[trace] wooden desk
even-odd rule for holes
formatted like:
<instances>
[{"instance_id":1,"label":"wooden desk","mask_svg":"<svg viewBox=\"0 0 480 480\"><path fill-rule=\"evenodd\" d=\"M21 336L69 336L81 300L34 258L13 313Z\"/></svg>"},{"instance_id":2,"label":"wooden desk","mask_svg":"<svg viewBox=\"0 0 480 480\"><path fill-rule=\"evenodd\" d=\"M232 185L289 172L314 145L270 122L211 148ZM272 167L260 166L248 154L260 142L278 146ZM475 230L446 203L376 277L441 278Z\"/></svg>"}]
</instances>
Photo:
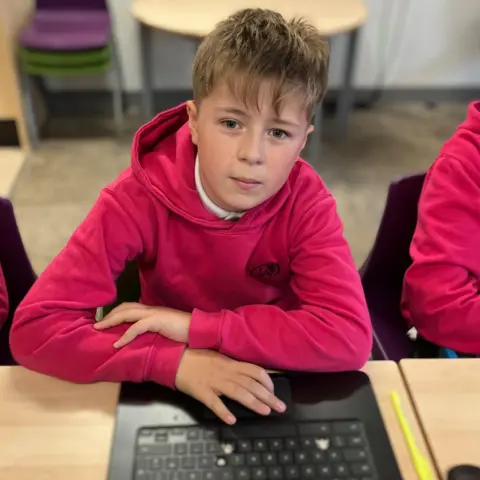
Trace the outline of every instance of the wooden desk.
<instances>
[{"instance_id":1,"label":"wooden desk","mask_svg":"<svg viewBox=\"0 0 480 480\"><path fill-rule=\"evenodd\" d=\"M480 461L479 451L480 439L480 359L407 359L400 362L400 367L437 467L441 475L445 478L449 469L454 465L468 463L479 465Z\"/></svg>"},{"instance_id":2,"label":"wooden desk","mask_svg":"<svg viewBox=\"0 0 480 480\"><path fill-rule=\"evenodd\" d=\"M20 367L0 367L0 479L5 480L104 480L107 474L115 411L119 389L117 384L74 385L28 371ZM390 392L395 389L401 396L405 413L410 421L420 449L425 453L425 446L406 394L397 366L392 362L370 362L364 369L371 379L389 435L403 475L406 480L417 480L397 421L389 399Z\"/></svg>"},{"instance_id":3,"label":"wooden desk","mask_svg":"<svg viewBox=\"0 0 480 480\"><path fill-rule=\"evenodd\" d=\"M0 367L0 479L5 480L104 480L107 474L108 463L119 385L105 383L89 385L75 385L31 372L21 367Z\"/></svg>"},{"instance_id":4,"label":"wooden desk","mask_svg":"<svg viewBox=\"0 0 480 480\"><path fill-rule=\"evenodd\" d=\"M312 1L272 0L229 0L211 0L201 3L194 0L132 0L132 14L140 23L143 72L143 104L145 120L149 121L154 115L153 94L152 46L151 29L158 29L194 38L202 38L212 31L217 23L238 10L252 7L275 10L287 18L298 16L303 17L315 26L324 36L329 37L344 33L349 33L349 39L344 70L343 89L337 108L337 118L338 128L341 133L346 133L349 112L353 98L352 83L358 36L358 29L365 23L367 16L367 9L362 0L316 0Z\"/></svg>"}]
</instances>

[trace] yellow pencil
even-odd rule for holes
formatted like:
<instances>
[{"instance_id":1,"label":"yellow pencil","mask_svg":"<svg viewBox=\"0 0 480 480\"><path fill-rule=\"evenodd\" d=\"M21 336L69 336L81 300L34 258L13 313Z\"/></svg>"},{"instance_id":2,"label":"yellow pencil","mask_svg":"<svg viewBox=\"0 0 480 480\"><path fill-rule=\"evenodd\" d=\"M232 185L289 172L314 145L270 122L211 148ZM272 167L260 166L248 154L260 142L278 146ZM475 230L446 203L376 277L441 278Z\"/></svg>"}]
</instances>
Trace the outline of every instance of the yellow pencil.
<instances>
[{"instance_id":1,"label":"yellow pencil","mask_svg":"<svg viewBox=\"0 0 480 480\"><path fill-rule=\"evenodd\" d=\"M410 427L401 407L400 398L397 392L393 391L391 394L391 398L396 415L398 420L410 454L413 463L419 479L422 480L431 480L433 476L428 463L428 460L422 455L417 446Z\"/></svg>"}]
</instances>

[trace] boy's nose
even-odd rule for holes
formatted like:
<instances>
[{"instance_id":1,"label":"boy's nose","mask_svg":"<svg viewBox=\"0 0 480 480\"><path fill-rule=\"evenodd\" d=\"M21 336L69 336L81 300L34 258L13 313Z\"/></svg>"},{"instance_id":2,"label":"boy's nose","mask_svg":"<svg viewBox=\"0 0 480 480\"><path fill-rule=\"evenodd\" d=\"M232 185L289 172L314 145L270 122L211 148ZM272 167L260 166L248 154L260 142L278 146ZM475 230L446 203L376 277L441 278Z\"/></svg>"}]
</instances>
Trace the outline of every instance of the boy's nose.
<instances>
[{"instance_id":1,"label":"boy's nose","mask_svg":"<svg viewBox=\"0 0 480 480\"><path fill-rule=\"evenodd\" d=\"M256 138L253 135L249 138L245 138L241 143L239 151L239 159L252 165L255 165L263 163L263 145L260 139Z\"/></svg>"}]
</instances>

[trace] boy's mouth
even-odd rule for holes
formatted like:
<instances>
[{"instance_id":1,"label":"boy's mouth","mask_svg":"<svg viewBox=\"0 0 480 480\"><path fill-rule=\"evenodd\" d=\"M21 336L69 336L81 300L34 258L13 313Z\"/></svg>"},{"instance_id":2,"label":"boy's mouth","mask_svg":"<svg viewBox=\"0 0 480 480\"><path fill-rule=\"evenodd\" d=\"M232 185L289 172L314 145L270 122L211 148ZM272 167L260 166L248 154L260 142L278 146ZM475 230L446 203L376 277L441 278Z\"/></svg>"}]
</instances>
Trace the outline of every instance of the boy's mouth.
<instances>
[{"instance_id":1,"label":"boy's mouth","mask_svg":"<svg viewBox=\"0 0 480 480\"><path fill-rule=\"evenodd\" d=\"M242 177L231 177L233 181L237 184L237 186L244 190L250 190L257 187L262 183L258 181L253 179Z\"/></svg>"}]
</instances>

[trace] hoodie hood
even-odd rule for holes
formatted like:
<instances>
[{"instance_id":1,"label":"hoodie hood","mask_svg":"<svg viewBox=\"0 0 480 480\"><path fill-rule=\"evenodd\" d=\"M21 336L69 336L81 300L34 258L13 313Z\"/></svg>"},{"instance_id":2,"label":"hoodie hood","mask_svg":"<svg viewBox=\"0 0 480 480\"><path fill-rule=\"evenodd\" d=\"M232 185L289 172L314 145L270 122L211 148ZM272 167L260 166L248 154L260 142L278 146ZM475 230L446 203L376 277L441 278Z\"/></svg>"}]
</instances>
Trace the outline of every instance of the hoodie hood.
<instances>
[{"instance_id":1,"label":"hoodie hood","mask_svg":"<svg viewBox=\"0 0 480 480\"><path fill-rule=\"evenodd\" d=\"M470 162L474 159L478 158L480 150L480 101L476 101L471 103L468 108L465 120L459 125L451 138L445 144L441 151L441 154L445 154L460 159L464 159Z\"/></svg>"},{"instance_id":2,"label":"hoodie hood","mask_svg":"<svg viewBox=\"0 0 480 480\"><path fill-rule=\"evenodd\" d=\"M249 210L236 222L220 219L208 211L204 206L196 189L194 176L195 166L196 148L192 141L188 123L186 103L159 114L151 121L140 128L135 135L132 148L132 170L134 175L153 196L170 210L196 224L217 229L230 229L241 230L254 228L264 224L280 209L290 194L290 178L286 183L275 195L256 207Z\"/></svg>"}]
</instances>

